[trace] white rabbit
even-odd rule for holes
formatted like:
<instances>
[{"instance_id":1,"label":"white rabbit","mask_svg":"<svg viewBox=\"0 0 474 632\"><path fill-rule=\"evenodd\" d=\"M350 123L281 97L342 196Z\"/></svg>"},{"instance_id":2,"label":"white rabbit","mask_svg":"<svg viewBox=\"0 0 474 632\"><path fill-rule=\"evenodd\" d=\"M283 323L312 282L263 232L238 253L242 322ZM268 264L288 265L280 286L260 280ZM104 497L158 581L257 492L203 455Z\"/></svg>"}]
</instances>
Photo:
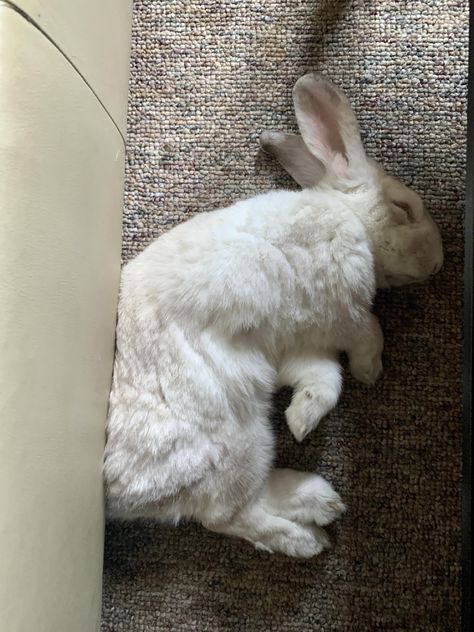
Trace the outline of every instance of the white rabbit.
<instances>
[{"instance_id":1,"label":"white rabbit","mask_svg":"<svg viewBox=\"0 0 474 632\"><path fill-rule=\"evenodd\" d=\"M342 388L338 352L347 352L354 377L371 384L381 372L382 332L370 310L376 286L400 285L423 280L442 266L442 247L439 232L418 195L387 174L365 154L354 114L345 96L322 75L307 74L296 83L293 94L297 120L302 137L272 132L262 135L262 147L274 153L304 189L300 192L277 191L242 201L226 209L200 214L160 237L123 269L117 328L117 348L107 430L104 470L110 515L118 517L149 517L176 522L183 518L196 520L212 530L244 538L260 549L307 557L320 553L329 543L323 527L343 512L344 504L328 482L314 474L273 468L274 440L269 421L270 396L280 384L296 389L286 417L294 436L300 441L336 403Z\"/></svg>"}]
</instances>

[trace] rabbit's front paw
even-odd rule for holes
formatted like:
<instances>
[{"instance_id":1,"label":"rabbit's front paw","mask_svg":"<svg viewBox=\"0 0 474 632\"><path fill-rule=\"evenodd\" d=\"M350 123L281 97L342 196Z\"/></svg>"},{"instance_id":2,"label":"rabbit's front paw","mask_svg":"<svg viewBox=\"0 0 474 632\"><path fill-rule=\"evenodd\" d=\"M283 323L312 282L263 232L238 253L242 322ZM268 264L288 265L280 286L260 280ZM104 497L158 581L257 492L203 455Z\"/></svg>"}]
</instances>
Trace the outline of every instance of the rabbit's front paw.
<instances>
[{"instance_id":1,"label":"rabbit's front paw","mask_svg":"<svg viewBox=\"0 0 474 632\"><path fill-rule=\"evenodd\" d=\"M313 387L306 387L295 392L290 405L285 412L287 423L295 439L300 442L306 437L309 432L316 428L320 421L329 411L335 404L334 400L337 399L332 390L326 393L323 388Z\"/></svg>"},{"instance_id":2,"label":"rabbit's front paw","mask_svg":"<svg viewBox=\"0 0 474 632\"><path fill-rule=\"evenodd\" d=\"M383 368L381 356L378 354L370 357L357 358L356 360L352 359L350 363L350 370L353 377L360 382L367 385L373 385L381 375Z\"/></svg>"}]
</instances>

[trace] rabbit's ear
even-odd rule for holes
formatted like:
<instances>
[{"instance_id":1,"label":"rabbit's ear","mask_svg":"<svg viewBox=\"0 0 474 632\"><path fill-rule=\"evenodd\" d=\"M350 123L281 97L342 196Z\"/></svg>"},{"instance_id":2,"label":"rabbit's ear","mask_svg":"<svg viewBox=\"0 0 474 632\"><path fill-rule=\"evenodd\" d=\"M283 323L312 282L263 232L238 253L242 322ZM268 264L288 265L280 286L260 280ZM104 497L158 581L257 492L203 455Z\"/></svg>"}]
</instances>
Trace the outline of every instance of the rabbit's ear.
<instances>
[{"instance_id":1,"label":"rabbit's ear","mask_svg":"<svg viewBox=\"0 0 474 632\"><path fill-rule=\"evenodd\" d=\"M261 133L260 140L261 147L264 151L274 156L299 185L304 188L309 188L315 186L324 175L325 169L323 165L307 148L301 136L294 134L287 134L275 131Z\"/></svg>"},{"instance_id":2,"label":"rabbit's ear","mask_svg":"<svg viewBox=\"0 0 474 632\"><path fill-rule=\"evenodd\" d=\"M296 83L293 90L293 99L298 126L308 150L326 167L329 176L342 184L353 186L362 182L367 175L367 158L362 143L358 124L347 97L327 79L318 73L310 73L300 78Z\"/></svg>"}]
</instances>

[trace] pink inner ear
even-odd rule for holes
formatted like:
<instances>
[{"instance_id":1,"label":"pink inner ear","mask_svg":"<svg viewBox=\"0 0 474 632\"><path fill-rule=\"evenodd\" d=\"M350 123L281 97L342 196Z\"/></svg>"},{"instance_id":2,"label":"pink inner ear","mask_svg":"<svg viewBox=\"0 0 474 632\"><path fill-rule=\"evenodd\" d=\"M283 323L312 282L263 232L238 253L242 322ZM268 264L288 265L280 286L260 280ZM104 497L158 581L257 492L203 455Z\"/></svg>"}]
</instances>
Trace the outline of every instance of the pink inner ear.
<instances>
[{"instance_id":1,"label":"pink inner ear","mask_svg":"<svg viewBox=\"0 0 474 632\"><path fill-rule=\"evenodd\" d=\"M305 129L300 130L304 133L304 138L307 145L312 151L326 163L331 163L337 153L347 159L347 151L339 127L337 113L341 103L340 98L336 92L303 90L298 96L299 105L301 109L301 122Z\"/></svg>"}]
</instances>

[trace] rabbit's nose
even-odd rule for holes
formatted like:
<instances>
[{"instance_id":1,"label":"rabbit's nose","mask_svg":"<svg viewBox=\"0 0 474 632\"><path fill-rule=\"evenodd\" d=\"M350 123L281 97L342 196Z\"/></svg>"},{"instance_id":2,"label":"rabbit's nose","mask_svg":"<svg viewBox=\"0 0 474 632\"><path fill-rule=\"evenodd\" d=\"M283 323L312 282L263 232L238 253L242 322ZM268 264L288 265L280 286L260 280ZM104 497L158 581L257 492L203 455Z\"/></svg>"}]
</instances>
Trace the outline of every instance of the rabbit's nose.
<instances>
[{"instance_id":1,"label":"rabbit's nose","mask_svg":"<svg viewBox=\"0 0 474 632\"><path fill-rule=\"evenodd\" d=\"M441 262L437 262L434 267L431 273L432 275L437 274L440 270L442 265Z\"/></svg>"}]
</instances>

